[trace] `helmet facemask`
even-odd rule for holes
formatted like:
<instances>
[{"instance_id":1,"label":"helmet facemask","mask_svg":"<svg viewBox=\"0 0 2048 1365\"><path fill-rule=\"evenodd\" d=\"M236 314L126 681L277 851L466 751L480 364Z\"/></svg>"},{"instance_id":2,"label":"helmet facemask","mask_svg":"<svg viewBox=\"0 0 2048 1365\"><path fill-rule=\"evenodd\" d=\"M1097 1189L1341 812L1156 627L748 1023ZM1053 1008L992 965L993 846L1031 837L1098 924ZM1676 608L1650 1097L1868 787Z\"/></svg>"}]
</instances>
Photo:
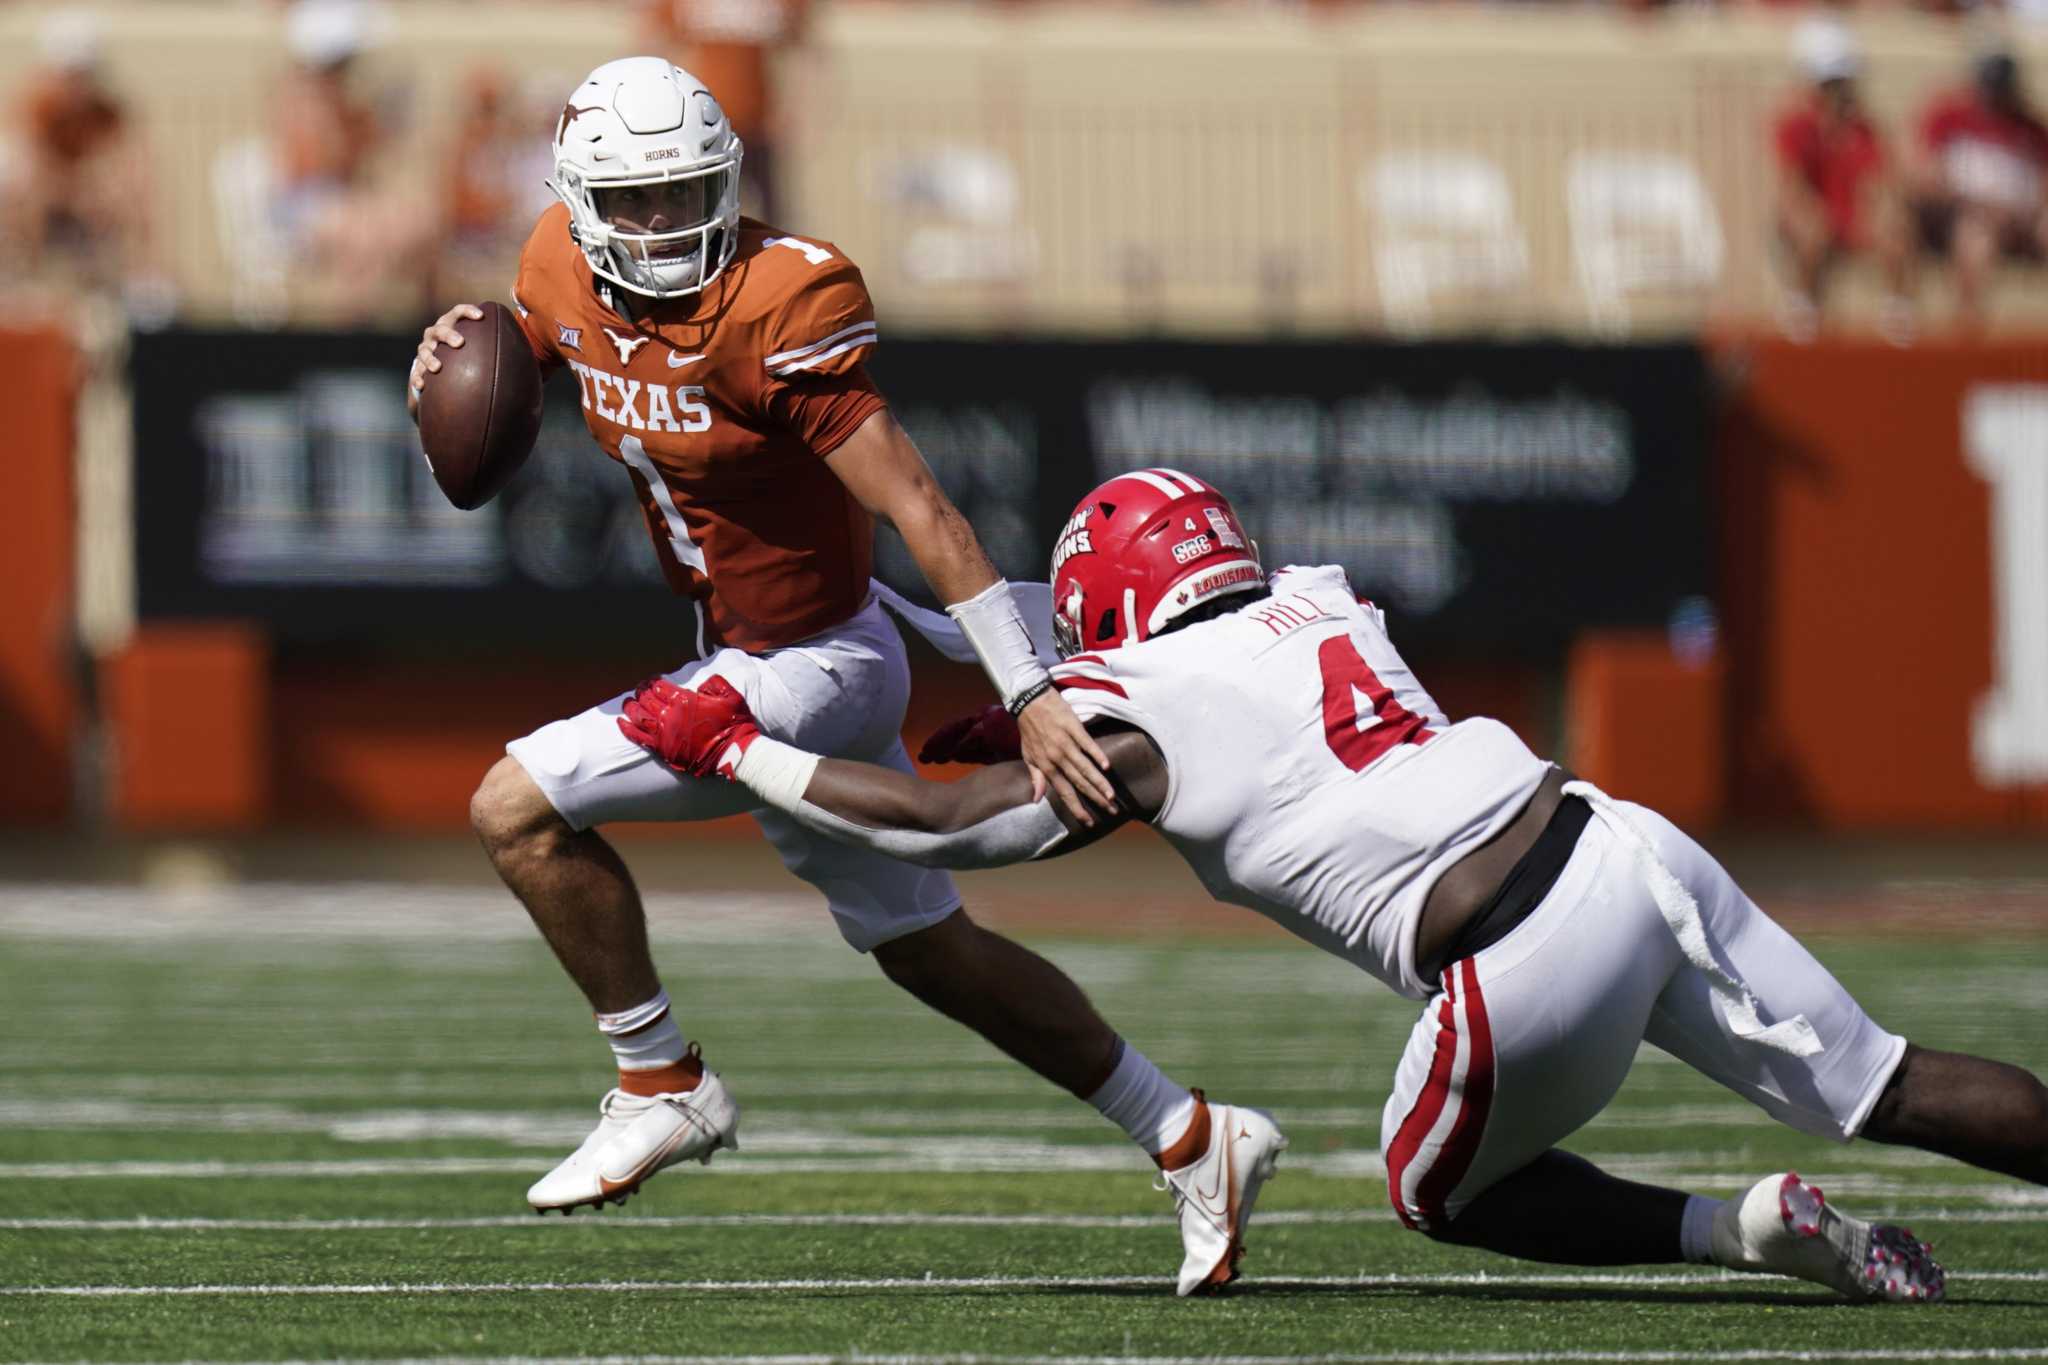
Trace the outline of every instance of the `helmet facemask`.
<instances>
[{"instance_id":1,"label":"helmet facemask","mask_svg":"<svg viewBox=\"0 0 2048 1365\"><path fill-rule=\"evenodd\" d=\"M658 58L636 57L609 63L593 72L565 106L555 134L555 176L547 183L570 210L570 232L595 275L637 295L668 300L697 293L717 279L738 248L740 168L744 149L719 105L694 77Z\"/></svg>"}]
</instances>

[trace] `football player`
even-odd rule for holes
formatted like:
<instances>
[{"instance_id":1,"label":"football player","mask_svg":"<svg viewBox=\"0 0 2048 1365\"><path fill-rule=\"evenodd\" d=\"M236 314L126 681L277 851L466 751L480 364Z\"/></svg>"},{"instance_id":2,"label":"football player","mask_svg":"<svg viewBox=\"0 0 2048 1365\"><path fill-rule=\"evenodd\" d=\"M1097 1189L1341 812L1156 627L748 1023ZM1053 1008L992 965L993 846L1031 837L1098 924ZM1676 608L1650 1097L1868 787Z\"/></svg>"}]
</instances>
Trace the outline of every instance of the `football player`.
<instances>
[{"instance_id":1,"label":"football player","mask_svg":"<svg viewBox=\"0 0 2048 1365\"><path fill-rule=\"evenodd\" d=\"M1200 479L1158 468L1110 479L1080 502L1053 552L1054 632L1063 661L1052 673L1109 754L1119 805L1086 827L1039 797L1023 763L1002 762L957 784L933 784L871 765L826 759L764 735L737 695L713 681L692 692L657 682L625 707L621 728L687 772L723 775L816 832L929 866L981 867L1065 854L1133 817L1158 828L1216 896L1252 908L1423 1004L1385 1106L1380 1139L1392 1204L1403 1224L1439 1239L1541 1261L1591 1265L1690 1261L1801 1276L1855 1297L1934 1302L1944 1295L1944 1271L1909 1231L1850 1218L1793 1173L1771 1175L1728 1202L1622 1181L1554 1146L1606 1106L1647 1040L1792 1126L1822 1136L1912 1145L2035 1182L2048 1181L2048 1091L2025 1070L1923 1048L1883 1029L1691 839L1650 809L1612 798L1535 757L1507 727L1486 717L1450 722L1396 653L1379 610L1355 597L1340 568L1288 568L1268 576L1228 501ZM1016 748L998 712L943 730L932 758L999 759Z\"/></svg>"},{"instance_id":2,"label":"football player","mask_svg":"<svg viewBox=\"0 0 2048 1365\"><path fill-rule=\"evenodd\" d=\"M738 213L741 145L710 91L661 58L634 57L602 65L573 91L554 128L554 205L541 216L522 252L512 302L542 371L570 372L592 437L631 481L669 585L689 604L672 681L693 686L718 676L746 697L761 725L794 745L909 770L900 737L909 680L904 643L870 588L873 520L894 525L1020 726L1024 754L1082 824L1113 803L1102 753L1052 685L1012 596L871 381L862 363L878 341L875 313L858 269L832 243L788 234ZM1107 1113L1156 1155L1191 1128L1202 1104L1117 1038L1064 973L1017 945L970 922L949 876L824 838L727 783L680 777L618 732L625 694L512 742L472 798L472 822L494 864L591 1004L621 1073L589 1138L528 1191L536 1212L621 1201L661 1167L737 1145L738 1106L682 1032L651 960L641 902L625 865L594 827L617 820L704 820L752 810L788 867L823 892L844 938L908 990ZM409 408L442 365L436 350L463 344L454 322L481 312L460 304L426 329L409 376Z\"/></svg>"}]
</instances>

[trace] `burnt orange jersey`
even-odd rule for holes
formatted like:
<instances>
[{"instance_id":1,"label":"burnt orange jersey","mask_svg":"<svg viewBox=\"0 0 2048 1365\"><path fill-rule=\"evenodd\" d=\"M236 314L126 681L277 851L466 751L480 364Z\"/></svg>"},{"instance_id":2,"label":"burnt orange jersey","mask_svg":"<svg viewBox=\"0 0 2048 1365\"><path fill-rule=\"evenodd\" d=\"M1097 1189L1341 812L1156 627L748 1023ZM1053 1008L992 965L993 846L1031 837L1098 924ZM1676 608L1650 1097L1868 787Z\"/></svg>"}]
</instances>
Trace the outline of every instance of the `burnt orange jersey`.
<instances>
[{"instance_id":1,"label":"burnt orange jersey","mask_svg":"<svg viewBox=\"0 0 2048 1365\"><path fill-rule=\"evenodd\" d=\"M790 236L743 218L736 256L700 295L654 305L638 323L613 310L569 233L567 208L558 204L545 211L523 250L513 298L521 324L544 371L567 365L579 384L587 427L605 452L628 469L669 583L698 604L703 648L722 643L756 651L792 643L851 617L865 601L872 564L872 520L823 460L885 404L861 364L877 338L873 307L858 269L829 243Z\"/></svg>"}]
</instances>

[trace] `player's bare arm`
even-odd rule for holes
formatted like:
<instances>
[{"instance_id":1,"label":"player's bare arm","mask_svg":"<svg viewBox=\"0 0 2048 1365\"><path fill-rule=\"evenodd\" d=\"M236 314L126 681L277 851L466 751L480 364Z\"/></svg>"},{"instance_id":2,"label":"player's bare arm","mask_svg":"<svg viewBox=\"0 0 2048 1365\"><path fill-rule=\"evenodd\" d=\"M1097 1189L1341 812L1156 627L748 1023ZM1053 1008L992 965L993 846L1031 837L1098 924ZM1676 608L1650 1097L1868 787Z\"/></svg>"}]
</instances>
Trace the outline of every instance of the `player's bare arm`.
<instances>
[{"instance_id":1,"label":"player's bare arm","mask_svg":"<svg viewBox=\"0 0 2048 1365\"><path fill-rule=\"evenodd\" d=\"M465 343L455 324L462 319L481 320L485 314L474 304L460 303L453 306L425 329L408 376L406 402L408 415L417 424L420 401L427 375L439 372L443 364L435 353L440 345L458 348Z\"/></svg>"},{"instance_id":2,"label":"player's bare arm","mask_svg":"<svg viewBox=\"0 0 2048 1365\"><path fill-rule=\"evenodd\" d=\"M714 678L693 692L658 678L642 687L618 721L623 732L683 773L738 781L770 804L829 837L925 865L956 868L990 867L1059 856L1086 846L1132 818L1150 819L1165 799L1167 774L1164 759L1147 735L1121 726L1099 737L1124 798L1115 811L1097 810L1086 824L1047 800L1026 763L1016 759L988 766L955 783L935 783L879 765L819 757L763 737L742 697L721 679Z\"/></svg>"},{"instance_id":3,"label":"player's bare arm","mask_svg":"<svg viewBox=\"0 0 2048 1365\"><path fill-rule=\"evenodd\" d=\"M827 464L868 511L895 528L939 599L975 634L961 609L977 605L1000 580L969 525L938 484L915 445L889 412L877 412L827 458ZM1095 808L1114 809L1116 796L1104 773L1108 758L1029 657L1027 636L1023 668L1035 670L1035 677L1017 679L1005 702L1015 701L1026 763L1051 784L1063 811L1084 826L1094 823Z\"/></svg>"},{"instance_id":4,"label":"player's bare arm","mask_svg":"<svg viewBox=\"0 0 2048 1365\"><path fill-rule=\"evenodd\" d=\"M1096 738L1111 763L1108 770L1129 796L1112 812L1097 812L1095 823L1085 826L1035 791L1029 766L1014 760L982 769L956 783L935 783L872 764L840 760L822 760L805 791L803 800L862 830L909 832L933 836L930 855L942 865L959 866L958 858L982 843L978 835L997 827L1014 814L1040 806L1060 822L1066 834L1054 844L1028 853L1015 845L1000 851L1011 854L973 865L990 866L1067 854L1094 842L1130 819L1149 819L1164 799L1167 769L1158 750L1144 733L1125 727Z\"/></svg>"}]
</instances>

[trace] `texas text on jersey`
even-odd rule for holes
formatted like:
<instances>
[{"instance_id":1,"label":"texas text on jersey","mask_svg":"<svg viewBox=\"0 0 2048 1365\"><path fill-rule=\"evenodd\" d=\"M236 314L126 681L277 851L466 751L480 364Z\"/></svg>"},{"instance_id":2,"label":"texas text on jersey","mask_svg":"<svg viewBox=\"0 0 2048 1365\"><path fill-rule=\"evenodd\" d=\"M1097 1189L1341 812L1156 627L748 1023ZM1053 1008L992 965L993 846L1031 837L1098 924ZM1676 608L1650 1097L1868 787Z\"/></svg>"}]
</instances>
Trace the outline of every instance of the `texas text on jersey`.
<instances>
[{"instance_id":1,"label":"texas text on jersey","mask_svg":"<svg viewBox=\"0 0 2048 1365\"><path fill-rule=\"evenodd\" d=\"M545 373L565 365L575 374L588 429L607 454L628 468L668 582L698 605L698 656L719 644L757 651L792 643L848 619L866 600L872 560L872 521L823 460L885 404L861 364L877 339L873 306L857 268L829 243L796 238L744 217L732 263L701 293L649 306L638 322L619 313L570 237L568 209L556 204L544 213L522 252L514 299L522 327Z\"/></svg>"}]
</instances>

